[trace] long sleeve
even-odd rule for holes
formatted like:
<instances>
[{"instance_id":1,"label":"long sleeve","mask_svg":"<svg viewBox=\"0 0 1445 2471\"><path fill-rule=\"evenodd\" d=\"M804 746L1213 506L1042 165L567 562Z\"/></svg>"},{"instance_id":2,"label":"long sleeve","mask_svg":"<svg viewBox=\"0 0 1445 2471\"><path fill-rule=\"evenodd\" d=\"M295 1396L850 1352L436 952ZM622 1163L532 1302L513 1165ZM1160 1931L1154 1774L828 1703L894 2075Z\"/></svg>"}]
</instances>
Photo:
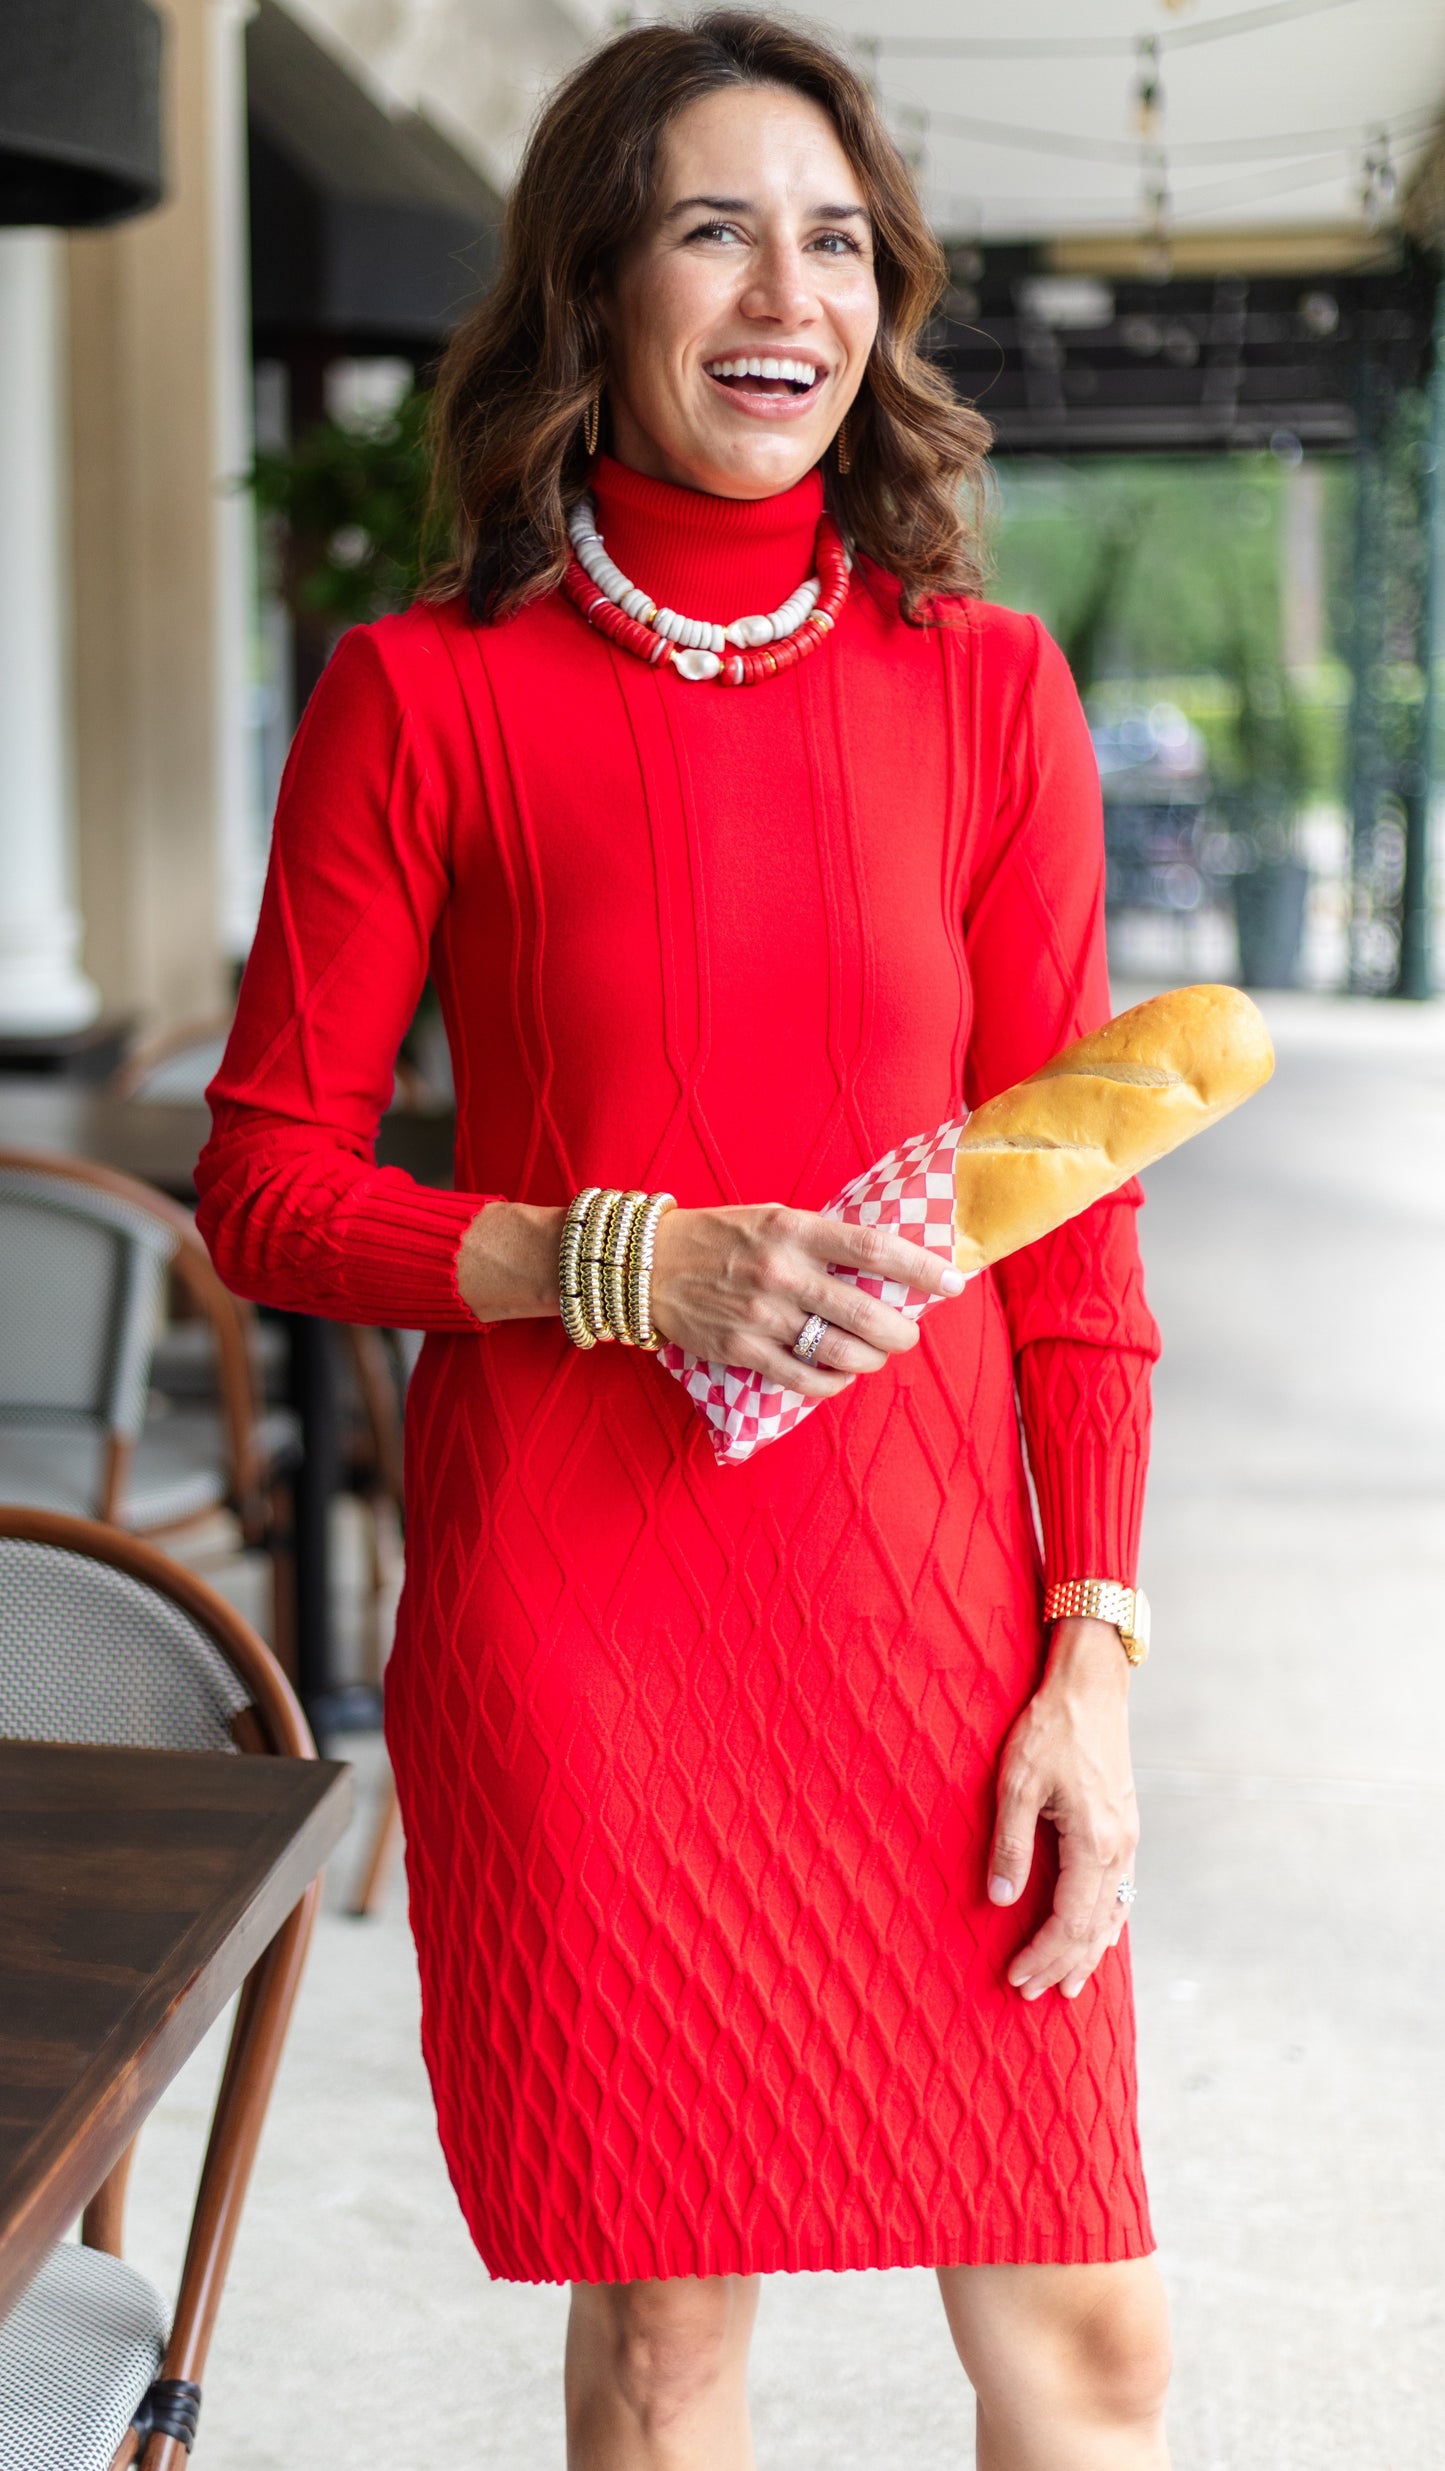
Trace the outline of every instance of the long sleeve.
<instances>
[{"instance_id":1,"label":"long sleeve","mask_svg":"<svg viewBox=\"0 0 1445 2471\"><path fill-rule=\"evenodd\" d=\"M969 888L967 934L975 1007L967 1093L973 1106L1028 1075L1064 1046L1109 1018L1104 908L1104 852L1097 768L1082 711L1063 655L1035 621L1033 663L1010 732L999 801ZM1145 1302L1135 1226L1140 1187L1132 1183L995 1269L1014 1351L1020 1408L1040 1514L1047 1577L1135 1578L1150 1429L1150 1366L1159 1353L1159 1333Z\"/></svg>"},{"instance_id":2,"label":"long sleeve","mask_svg":"<svg viewBox=\"0 0 1445 2471\"><path fill-rule=\"evenodd\" d=\"M435 1191L374 1162L376 1128L392 1093L395 1058L426 979L431 938L449 891L446 818L418 728L391 678L373 628L347 635L310 701L285 772L260 920L223 1065L209 1092L214 1128L197 1170L200 1227L222 1277L234 1291L255 1301L351 1321L459 1331L481 1327L459 1295L455 1265L463 1233L490 1195Z\"/></svg>"}]
</instances>

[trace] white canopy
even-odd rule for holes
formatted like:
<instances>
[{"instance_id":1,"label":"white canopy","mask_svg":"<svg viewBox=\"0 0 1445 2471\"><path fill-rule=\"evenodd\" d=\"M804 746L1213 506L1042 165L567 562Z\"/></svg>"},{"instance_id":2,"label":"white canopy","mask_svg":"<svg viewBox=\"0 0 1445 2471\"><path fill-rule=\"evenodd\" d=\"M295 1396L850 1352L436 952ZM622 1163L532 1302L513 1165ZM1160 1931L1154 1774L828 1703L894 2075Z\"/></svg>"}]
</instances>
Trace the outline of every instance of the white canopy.
<instances>
[{"instance_id":1,"label":"white canopy","mask_svg":"<svg viewBox=\"0 0 1445 2471\"><path fill-rule=\"evenodd\" d=\"M1445 106L1445 7L1440 0L812 0L805 14L858 48L875 75L895 131L918 165L938 228L954 238L1128 241L1162 221L1185 252L1210 234L1288 235L1302 263L1317 233L1321 263L1366 254L1375 220L1390 221L1392 188L1405 193ZM620 19L606 0L389 0L381 36L374 0L285 0L295 15L347 48L397 101L427 112L497 180L505 180L539 95L570 60ZM1153 80L1158 100L1141 111L1141 89ZM682 13L645 4L635 16Z\"/></svg>"},{"instance_id":2,"label":"white canopy","mask_svg":"<svg viewBox=\"0 0 1445 2471\"><path fill-rule=\"evenodd\" d=\"M896 132L913 147L939 229L985 239L1137 234L1157 218L1181 236L1245 228L1286 232L1345 226L1364 239L1420 165L1445 102L1445 10L1438 0L1049 0L901 0L833 0L820 14L838 31L868 42Z\"/></svg>"}]
</instances>

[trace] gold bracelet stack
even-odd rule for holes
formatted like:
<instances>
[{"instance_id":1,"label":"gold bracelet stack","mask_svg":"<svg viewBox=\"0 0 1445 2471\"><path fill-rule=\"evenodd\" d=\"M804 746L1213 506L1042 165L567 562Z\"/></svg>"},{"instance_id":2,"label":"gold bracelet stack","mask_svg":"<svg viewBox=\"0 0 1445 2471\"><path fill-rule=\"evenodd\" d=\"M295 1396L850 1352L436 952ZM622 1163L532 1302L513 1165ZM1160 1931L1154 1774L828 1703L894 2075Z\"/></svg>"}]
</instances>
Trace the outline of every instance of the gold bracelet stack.
<instances>
[{"instance_id":1,"label":"gold bracelet stack","mask_svg":"<svg viewBox=\"0 0 1445 2471\"><path fill-rule=\"evenodd\" d=\"M651 1327L650 1289L657 1225L667 1210L677 1205L670 1193L588 1187L575 1195L564 1217L559 1258L560 1309L565 1332L574 1345L584 1350L612 1340L654 1352L665 1342Z\"/></svg>"}]
</instances>

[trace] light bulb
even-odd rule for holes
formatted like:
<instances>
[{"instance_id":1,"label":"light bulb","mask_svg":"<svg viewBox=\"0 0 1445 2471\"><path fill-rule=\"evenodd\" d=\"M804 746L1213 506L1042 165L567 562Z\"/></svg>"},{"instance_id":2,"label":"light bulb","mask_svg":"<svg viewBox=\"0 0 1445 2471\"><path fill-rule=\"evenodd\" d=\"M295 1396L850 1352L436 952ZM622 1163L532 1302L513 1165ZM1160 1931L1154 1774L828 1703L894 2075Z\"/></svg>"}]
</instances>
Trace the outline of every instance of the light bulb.
<instances>
[{"instance_id":1,"label":"light bulb","mask_svg":"<svg viewBox=\"0 0 1445 2471\"><path fill-rule=\"evenodd\" d=\"M1145 141L1156 141L1162 131L1164 100L1157 40L1151 37L1142 39L1139 46L1139 68L1132 96L1132 120L1135 133Z\"/></svg>"}]
</instances>

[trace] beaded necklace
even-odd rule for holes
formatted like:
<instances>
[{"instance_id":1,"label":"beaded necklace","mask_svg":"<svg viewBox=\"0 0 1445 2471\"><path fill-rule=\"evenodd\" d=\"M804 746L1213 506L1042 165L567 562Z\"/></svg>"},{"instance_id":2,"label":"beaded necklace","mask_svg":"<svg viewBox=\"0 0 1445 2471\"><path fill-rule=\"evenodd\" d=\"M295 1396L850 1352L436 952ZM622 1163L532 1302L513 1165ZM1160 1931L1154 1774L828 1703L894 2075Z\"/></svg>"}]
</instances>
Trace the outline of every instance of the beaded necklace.
<instances>
[{"instance_id":1,"label":"beaded necklace","mask_svg":"<svg viewBox=\"0 0 1445 2471\"><path fill-rule=\"evenodd\" d=\"M619 570L607 553L597 526L594 501L584 494L567 520L573 552L563 586L584 617L610 640L657 667L671 667L682 679L742 686L760 682L801 661L824 641L848 596L850 560L840 532L830 515L821 517L815 541L816 572L773 613L746 616L723 626L687 618L656 603Z\"/></svg>"}]
</instances>

